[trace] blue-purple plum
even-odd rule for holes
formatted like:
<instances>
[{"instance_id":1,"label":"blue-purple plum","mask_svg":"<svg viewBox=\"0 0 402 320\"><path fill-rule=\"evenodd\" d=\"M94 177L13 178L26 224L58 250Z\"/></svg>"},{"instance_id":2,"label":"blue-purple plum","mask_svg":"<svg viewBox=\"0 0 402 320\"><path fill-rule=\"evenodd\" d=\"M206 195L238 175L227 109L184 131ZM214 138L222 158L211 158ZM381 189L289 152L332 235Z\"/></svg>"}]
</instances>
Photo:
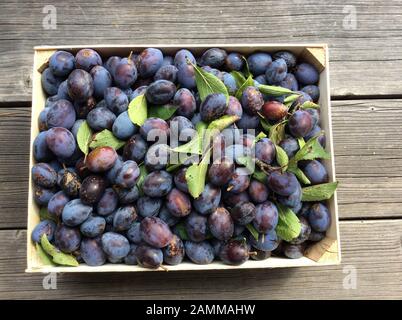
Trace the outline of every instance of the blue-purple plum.
<instances>
[{"instance_id":1,"label":"blue-purple plum","mask_svg":"<svg viewBox=\"0 0 402 320\"><path fill-rule=\"evenodd\" d=\"M230 239L233 235L234 231L234 223L228 210L223 207L219 207L209 215L208 220L208 226L210 231L213 236L219 240L225 241Z\"/></svg>"},{"instance_id":2,"label":"blue-purple plum","mask_svg":"<svg viewBox=\"0 0 402 320\"><path fill-rule=\"evenodd\" d=\"M140 134L135 134L128 140L124 147L123 152L123 159L126 160L133 160L139 163L143 161L145 157L147 150L148 146L146 142L141 136Z\"/></svg>"},{"instance_id":3,"label":"blue-purple plum","mask_svg":"<svg viewBox=\"0 0 402 320\"><path fill-rule=\"evenodd\" d=\"M87 265L92 266L100 266L106 263L106 257L105 253L102 248L101 238L99 237L97 238L86 238L82 239L80 249L82 258Z\"/></svg>"},{"instance_id":4,"label":"blue-purple plum","mask_svg":"<svg viewBox=\"0 0 402 320\"><path fill-rule=\"evenodd\" d=\"M41 82L43 90L47 93L47 94L52 96L57 94L59 86L63 82L63 78L58 77L53 74L50 68L46 68L42 73L41 78Z\"/></svg>"},{"instance_id":5,"label":"blue-purple plum","mask_svg":"<svg viewBox=\"0 0 402 320\"><path fill-rule=\"evenodd\" d=\"M64 128L60 127L55 127L48 130L46 136L46 142L48 147L57 157L66 158L70 157L74 154L76 147L76 142L74 137L72 133L68 130Z\"/></svg>"},{"instance_id":6,"label":"blue-purple plum","mask_svg":"<svg viewBox=\"0 0 402 320\"><path fill-rule=\"evenodd\" d=\"M128 110L128 104L129 103L127 95L119 88L115 87L110 87L105 89L104 94L106 104L109 110L113 112L116 115L118 115Z\"/></svg>"},{"instance_id":7,"label":"blue-purple plum","mask_svg":"<svg viewBox=\"0 0 402 320\"><path fill-rule=\"evenodd\" d=\"M244 111L251 115L254 115L258 113L261 109L264 104L264 100L262 95L260 91L255 87L251 86L245 88L242 94L240 101Z\"/></svg>"},{"instance_id":8,"label":"blue-purple plum","mask_svg":"<svg viewBox=\"0 0 402 320\"><path fill-rule=\"evenodd\" d=\"M185 244L184 242L186 256L194 263L199 264L210 264L214 259L214 252L213 248L209 242L205 241L199 242L185 241Z\"/></svg>"},{"instance_id":9,"label":"blue-purple plum","mask_svg":"<svg viewBox=\"0 0 402 320\"><path fill-rule=\"evenodd\" d=\"M121 167L117 170L115 180L114 180L116 185L123 188L129 188L133 187L136 183L140 175L140 170L136 162L132 160L128 160L123 163Z\"/></svg>"},{"instance_id":10,"label":"blue-purple plum","mask_svg":"<svg viewBox=\"0 0 402 320\"><path fill-rule=\"evenodd\" d=\"M94 67L90 70L90 75L92 76L94 89L94 95L97 100L103 99L105 90L112 85L112 77L110 73L107 69L102 66L99 65Z\"/></svg>"},{"instance_id":11,"label":"blue-purple plum","mask_svg":"<svg viewBox=\"0 0 402 320\"><path fill-rule=\"evenodd\" d=\"M302 63L298 65L297 65L295 69L294 73L299 83L303 84L301 85L306 85L315 84L318 82L319 78L319 74L317 70L313 65L306 63Z\"/></svg>"},{"instance_id":12,"label":"blue-purple plum","mask_svg":"<svg viewBox=\"0 0 402 320\"><path fill-rule=\"evenodd\" d=\"M138 127L132 122L128 115L128 111L124 111L126 112L121 113L116 119L113 124L112 129L113 134L119 139L124 140L126 140L136 133L138 131Z\"/></svg>"},{"instance_id":13,"label":"blue-purple plum","mask_svg":"<svg viewBox=\"0 0 402 320\"><path fill-rule=\"evenodd\" d=\"M276 193L283 196L289 196L292 194L299 188L300 184L294 174L289 172L281 173L277 171L273 171L268 177L267 183L269 188Z\"/></svg>"},{"instance_id":14,"label":"blue-purple plum","mask_svg":"<svg viewBox=\"0 0 402 320\"><path fill-rule=\"evenodd\" d=\"M103 194L96 205L96 211L98 215L104 216L108 215L115 211L117 207L119 199L117 194L113 188L106 188Z\"/></svg>"},{"instance_id":15,"label":"blue-purple plum","mask_svg":"<svg viewBox=\"0 0 402 320\"><path fill-rule=\"evenodd\" d=\"M219 205L221 198L221 190L220 188L208 183L209 184L206 184L203 191L199 197L193 200L193 205L196 211L201 214L203 215L207 215L211 213L217 209Z\"/></svg>"},{"instance_id":16,"label":"blue-purple plum","mask_svg":"<svg viewBox=\"0 0 402 320\"><path fill-rule=\"evenodd\" d=\"M253 225L259 233L266 233L270 231L275 229L278 223L279 213L277 208L275 204L269 201L257 205L255 212L255 217L253 221Z\"/></svg>"},{"instance_id":17,"label":"blue-purple plum","mask_svg":"<svg viewBox=\"0 0 402 320\"><path fill-rule=\"evenodd\" d=\"M140 226L141 238L148 244L154 247L158 248L162 248L168 245L171 240L173 235L169 227L165 222L160 219L156 217L145 217L141 222Z\"/></svg>"},{"instance_id":18,"label":"blue-purple plum","mask_svg":"<svg viewBox=\"0 0 402 320\"><path fill-rule=\"evenodd\" d=\"M168 103L174 96L176 92L176 87L173 82L166 80L157 80L148 86L145 94L147 99L150 103L158 105L162 105Z\"/></svg>"},{"instance_id":19,"label":"blue-purple plum","mask_svg":"<svg viewBox=\"0 0 402 320\"><path fill-rule=\"evenodd\" d=\"M70 98L74 101L85 101L92 96L94 91L94 87L93 80L91 76L87 71L80 69L75 69L69 74L67 81L67 85L68 91Z\"/></svg>"},{"instance_id":20,"label":"blue-purple plum","mask_svg":"<svg viewBox=\"0 0 402 320\"><path fill-rule=\"evenodd\" d=\"M279 240L275 230L271 230L264 234L259 234L258 240L251 236L250 239L250 244L255 248L262 251L273 251L277 248L279 244Z\"/></svg>"},{"instance_id":21,"label":"blue-purple plum","mask_svg":"<svg viewBox=\"0 0 402 320\"><path fill-rule=\"evenodd\" d=\"M141 236L140 227L140 222L133 222L130 226L126 233L126 236L128 240L132 243L136 244L140 244L142 240Z\"/></svg>"},{"instance_id":22,"label":"blue-purple plum","mask_svg":"<svg viewBox=\"0 0 402 320\"><path fill-rule=\"evenodd\" d=\"M49 215L50 215L55 218L60 218L65 205L70 201L70 198L62 191L58 191L58 192L54 194L52 198L49 201L47 207Z\"/></svg>"},{"instance_id":23,"label":"blue-purple plum","mask_svg":"<svg viewBox=\"0 0 402 320\"><path fill-rule=\"evenodd\" d=\"M294 138L290 136L286 136L285 139L282 140L279 145L286 153L290 160L299 150L299 145L298 141Z\"/></svg>"},{"instance_id":24,"label":"blue-purple plum","mask_svg":"<svg viewBox=\"0 0 402 320\"><path fill-rule=\"evenodd\" d=\"M161 66L155 74L154 76L154 80L167 80L174 83L176 82L177 78L178 69L173 65L163 65L165 66Z\"/></svg>"},{"instance_id":25,"label":"blue-purple plum","mask_svg":"<svg viewBox=\"0 0 402 320\"><path fill-rule=\"evenodd\" d=\"M74 199L70 201L64 206L62 213L62 217L63 223L67 226L73 227L77 226L81 224L92 214L93 209L91 206L83 204L80 199Z\"/></svg>"},{"instance_id":26,"label":"blue-purple plum","mask_svg":"<svg viewBox=\"0 0 402 320\"><path fill-rule=\"evenodd\" d=\"M113 232L107 232L103 234L101 239L102 247L108 258L115 260L121 259L125 257L129 253L130 247L129 241L123 235Z\"/></svg>"},{"instance_id":27,"label":"blue-purple plum","mask_svg":"<svg viewBox=\"0 0 402 320\"><path fill-rule=\"evenodd\" d=\"M69 52L60 50L53 53L49 60L49 67L54 75L60 77L66 77L75 67L75 59L73 55Z\"/></svg>"},{"instance_id":28,"label":"blue-purple plum","mask_svg":"<svg viewBox=\"0 0 402 320\"><path fill-rule=\"evenodd\" d=\"M230 213L233 220L233 221L239 225L246 225L250 223L254 220L256 212L256 208L254 204L251 202L240 202L235 205L232 209Z\"/></svg>"},{"instance_id":29,"label":"blue-purple plum","mask_svg":"<svg viewBox=\"0 0 402 320\"><path fill-rule=\"evenodd\" d=\"M95 50L87 48L86 49L82 49L78 51L75 57L76 64L76 68L78 69L82 69L89 72L93 67L98 65L102 66L102 59L98 53Z\"/></svg>"},{"instance_id":30,"label":"blue-purple plum","mask_svg":"<svg viewBox=\"0 0 402 320\"><path fill-rule=\"evenodd\" d=\"M131 87L137 79L138 75L137 70L134 61L128 58L123 58L116 64L113 76L114 81L117 86L122 89L126 89Z\"/></svg>"},{"instance_id":31,"label":"blue-purple plum","mask_svg":"<svg viewBox=\"0 0 402 320\"><path fill-rule=\"evenodd\" d=\"M327 206L321 203L314 203L311 207L308 213L308 220L313 230L319 232L323 232L327 231L331 223L331 216Z\"/></svg>"},{"instance_id":32,"label":"blue-purple plum","mask_svg":"<svg viewBox=\"0 0 402 320\"><path fill-rule=\"evenodd\" d=\"M94 205L99 202L106 188L107 184L106 179L102 176L94 175L90 175L83 180L81 186L79 193L80 198L83 203L90 205Z\"/></svg>"},{"instance_id":33,"label":"blue-purple plum","mask_svg":"<svg viewBox=\"0 0 402 320\"><path fill-rule=\"evenodd\" d=\"M103 234L104 230L105 230L106 222L104 218L99 216L90 216L89 218L80 225L80 230L81 234L85 236L85 237L94 238L102 234Z\"/></svg>"},{"instance_id":34,"label":"blue-purple plum","mask_svg":"<svg viewBox=\"0 0 402 320\"><path fill-rule=\"evenodd\" d=\"M178 217L183 217L189 215L191 211L191 201L188 195L178 189L174 188L172 188L169 192L166 197L166 207L173 216Z\"/></svg>"},{"instance_id":35,"label":"blue-purple plum","mask_svg":"<svg viewBox=\"0 0 402 320\"><path fill-rule=\"evenodd\" d=\"M138 71L139 75L143 78L151 77L155 75L155 74L162 65L163 61L163 54L159 49L153 48L147 48L140 53L137 59L137 63Z\"/></svg>"},{"instance_id":36,"label":"blue-purple plum","mask_svg":"<svg viewBox=\"0 0 402 320\"><path fill-rule=\"evenodd\" d=\"M138 212L140 216L145 217L157 216L162 206L163 202L161 198L153 198L146 196L145 196L138 198L138 199L136 204Z\"/></svg>"},{"instance_id":37,"label":"blue-purple plum","mask_svg":"<svg viewBox=\"0 0 402 320\"><path fill-rule=\"evenodd\" d=\"M47 189L36 185L34 187L34 194L33 194L35 202L40 206L47 206L49 201L53 197L56 192L57 191L53 188L51 189Z\"/></svg>"},{"instance_id":38,"label":"blue-purple plum","mask_svg":"<svg viewBox=\"0 0 402 320\"><path fill-rule=\"evenodd\" d=\"M304 110L297 110L291 115L289 119L288 126L290 132L293 136L297 138L306 136L312 129L313 127L313 121L312 117L310 113Z\"/></svg>"},{"instance_id":39,"label":"blue-purple plum","mask_svg":"<svg viewBox=\"0 0 402 320\"><path fill-rule=\"evenodd\" d=\"M31 237L32 241L38 243L40 243L42 237L45 233L48 240L51 241L53 240L54 234L56 227L56 225L54 221L50 220L43 220L36 225L32 232Z\"/></svg>"},{"instance_id":40,"label":"blue-purple plum","mask_svg":"<svg viewBox=\"0 0 402 320\"><path fill-rule=\"evenodd\" d=\"M227 184L227 191L229 191L233 193L240 193L246 190L249 186L250 182L250 178L248 170L246 168L238 167L232 175L228 183Z\"/></svg>"},{"instance_id":41,"label":"blue-purple plum","mask_svg":"<svg viewBox=\"0 0 402 320\"><path fill-rule=\"evenodd\" d=\"M60 99L53 104L49 109L46 116L46 122L48 128L57 127L63 127L69 130L73 126L76 119L76 114L73 106L69 100Z\"/></svg>"},{"instance_id":42,"label":"blue-purple plum","mask_svg":"<svg viewBox=\"0 0 402 320\"><path fill-rule=\"evenodd\" d=\"M45 188L51 188L55 186L57 182L57 174L56 172L49 164L45 163L37 163L32 167L31 171L32 179L34 183Z\"/></svg>"},{"instance_id":43,"label":"blue-purple plum","mask_svg":"<svg viewBox=\"0 0 402 320\"><path fill-rule=\"evenodd\" d=\"M107 171L113 167L118 157L116 151L111 147L106 146L104 147L98 147L90 152L87 157L86 163L89 170L94 173L103 172Z\"/></svg>"},{"instance_id":44,"label":"blue-purple plum","mask_svg":"<svg viewBox=\"0 0 402 320\"><path fill-rule=\"evenodd\" d=\"M250 71L253 75L253 76L257 76L265 73L266 70L269 65L272 61L272 60L271 56L267 53L259 52L257 52L252 54L247 58L248 64Z\"/></svg>"},{"instance_id":45,"label":"blue-purple plum","mask_svg":"<svg viewBox=\"0 0 402 320\"><path fill-rule=\"evenodd\" d=\"M57 248L62 251L66 253L70 253L74 252L79 249L81 241L81 236L80 232L78 228L72 228L66 225L60 224L56 229L54 235L54 241Z\"/></svg>"},{"instance_id":46,"label":"blue-purple plum","mask_svg":"<svg viewBox=\"0 0 402 320\"><path fill-rule=\"evenodd\" d=\"M196 110L196 102L194 96L191 92L191 91L185 88L181 88L176 92L173 99L173 103L177 106L176 114L180 116L183 116L187 118L191 118L194 114Z\"/></svg>"},{"instance_id":47,"label":"blue-purple plum","mask_svg":"<svg viewBox=\"0 0 402 320\"><path fill-rule=\"evenodd\" d=\"M255 203L261 203L265 202L268 198L269 194L269 190L265 184L257 180L252 179L249 186L247 190L251 200Z\"/></svg>"},{"instance_id":48,"label":"blue-purple plum","mask_svg":"<svg viewBox=\"0 0 402 320\"><path fill-rule=\"evenodd\" d=\"M277 84L284 80L287 74L288 68L287 70L287 65L285 60L281 58L279 58L269 64L265 73L266 79L267 79L267 83L273 85L273 84Z\"/></svg>"},{"instance_id":49,"label":"blue-purple plum","mask_svg":"<svg viewBox=\"0 0 402 320\"><path fill-rule=\"evenodd\" d=\"M144 244L139 244L141 245L138 245L135 251L135 256L137 257L137 261L139 265L146 268L155 269L159 268L163 262L163 253L161 249L154 248L148 245Z\"/></svg>"},{"instance_id":50,"label":"blue-purple plum","mask_svg":"<svg viewBox=\"0 0 402 320\"><path fill-rule=\"evenodd\" d=\"M208 95L202 103L201 102L200 111L201 117L203 121L208 122L217 119L225 114L227 108L227 104L226 97L224 94L220 93L214 93L209 95Z\"/></svg>"},{"instance_id":51,"label":"blue-purple plum","mask_svg":"<svg viewBox=\"0 0 402 320\"><path fill-rule=\"evenodd\" d=\"M319 86L311 84L313 85L308 85L302 88L301 91L306 93L312 98L313 102L318 102L320 95L320 91Z\"/></svg>"},{"instance_id":52,"label":"blue-purple plum","mask_svg":"<svg viewBox=\"0 0 402 320\"><path fill-rule=\"evenodd\" d=\"M328 178L328 173L324 165L320 162L316 160L310 160L312 161L308 161L304 162L301 166L302 170L306 176L310 181L312 185L324 183L328 182L329 176Z\"/></svg>"},{"instance_id":53,"label":"blue-purple plum","mask_svg":"<svg viewBox=\"0 0 402 320\"><path fill-rule=\"evenodd\" d=\"M225 64L226 68L230 71L240 71L243 69L245 62L241 54L234 52L232 52L227 55L225 59Z\"/></svg>"},{"instance_id":54,"label":"blue-purple plum","mask_svg":"<svg viewBox=\"0 0 402 320\"><path fill-rule=\"evenodd\" d=\"M119 232L128 230L132 224L137 218L137 214L136 209L133 205L128 205L121 207L115 211L114 217L113 220L113 226L114 230Z\"/></svg>"},{"instance_id":55,"label":"blue-purple plum","mask_svg":"<svg viewBox=\"0 0 402 320\"><path fill-rule=\"evenodd\" d=\"M173 235L172 239L164 249L163 247L163 260L166 264L173 265L177 265L181 263L183 261L185 253L183 241L177 236Z\"/></svg>"}]
</instances>

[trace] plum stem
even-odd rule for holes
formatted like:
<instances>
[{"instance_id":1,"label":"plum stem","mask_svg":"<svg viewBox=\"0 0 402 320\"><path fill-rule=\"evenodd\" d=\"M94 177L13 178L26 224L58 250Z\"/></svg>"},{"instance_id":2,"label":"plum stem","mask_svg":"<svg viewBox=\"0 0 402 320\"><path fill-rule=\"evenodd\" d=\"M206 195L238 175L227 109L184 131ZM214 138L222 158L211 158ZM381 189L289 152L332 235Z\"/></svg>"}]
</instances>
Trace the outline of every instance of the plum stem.
<instances>
[{"instance_id":1,"label":"plum stem","mask_svg":"<svg viewBox=\"0 0 402 320\"><path fill-rule=\"evenodd\" d=\"M170 270L168 268L162 265L158 266L165 271L167 272Z\"/></svg>"}]
</instances>

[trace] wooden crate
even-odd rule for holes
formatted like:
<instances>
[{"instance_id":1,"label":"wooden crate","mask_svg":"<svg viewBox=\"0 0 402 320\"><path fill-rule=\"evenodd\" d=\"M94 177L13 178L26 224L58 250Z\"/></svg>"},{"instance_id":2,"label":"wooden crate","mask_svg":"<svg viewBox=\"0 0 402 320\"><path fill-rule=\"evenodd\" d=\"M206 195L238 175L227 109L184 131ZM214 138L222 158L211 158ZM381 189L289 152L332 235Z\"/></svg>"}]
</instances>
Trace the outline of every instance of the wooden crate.
<instances>
[{"instance_id":1,"label":"wooden crate","mask_svg":"<svg viewBox=\"0 0 402 320\"><path fill-rule=\"evenodd\" d=\"M230 266L217 261L207 265L199 265L188 262L184 262L176 266L165 266L170 271L204 270L243 269L316 266L333 265L340 264L341 258L338 219L337 197L336 192L328 202L328 206L331 213L332 224L326 234L326 238L310 247L305 256L299 259L291 259L274 257L261 261L250 260L239 266ZM335 166L332 133L329 76L329 63L328 48L326 44L256 44L238 45L214 45L229 51L235 51L247 55L255 51L275 52L279 50L289 50L305 61L314 65L320 72L320 78L319 82L320 92L319 104L321 108L321 126L326 135L326 150L331 153L331 159L323 161L329 173L329 182L335 181ZM38 125L38 117L45 104L46 96L41 85L41 74L38 70L56 50L65 50L74 53L83 48L92 48L98 51L102 57L107 57L112 55L127 56L131 51L138 52L148 47L157 47L167 54L173 54L181 48L189 48L196 56L212 46L206 45L187 45L183 46L171 45L98 45L92 46L40 46L34 48L34 56L32 106L30 150L30 168L34 165L33 150L33 141L39 132ZM31 240L30 236L33 229L39 221L39 208L33 200L33 187L30 173L29 178L30 184L28 202L27 272L31 273L36 272L129 272L152 271L164 271L160 268L155 270L121 264L108 264L97 267L93 267L83 264L77 267L47 266L43 265L36 253L35 247Z\"/></svg>"}]
</instances>

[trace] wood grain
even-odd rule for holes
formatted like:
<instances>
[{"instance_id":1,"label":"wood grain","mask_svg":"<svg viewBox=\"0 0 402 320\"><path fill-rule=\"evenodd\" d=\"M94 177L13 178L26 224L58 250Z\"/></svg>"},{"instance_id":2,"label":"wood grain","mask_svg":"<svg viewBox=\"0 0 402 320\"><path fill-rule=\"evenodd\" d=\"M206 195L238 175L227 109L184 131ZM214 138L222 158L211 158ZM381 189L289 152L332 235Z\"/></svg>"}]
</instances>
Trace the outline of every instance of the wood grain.
<instances>
[{"instance_id":1,"label":"wood grain","mask_svg":"<svg viewBox=\"0 0 402 320\"><path fill-rule=\"evenodd\" d=\"M402 250L401 245L402 221L388 220L366 222L362 221L340 222L343 260L342 265L334 267L231 271L221 272L214 271L202 272L123 274L110 273L106 274L60 274L57 278L57 290L43 290L42 283L44 275L30 275L22 273L26 265L25 256L25 243L26 231L0 230L0 238L2 245L2 257L0 261L0 298L43 299L49 298L56 299L64 298L101 299L119 298L130 299L282 299L361 299L402 299ZM345 277L351 272L356 272L357 280L355 289L344 289Z\"/></svg>"},{"instance_id":2,"label":"wood grain","mask_svg":"<svg viewBox=\"0 0 402 320\"><path fill-rule=\"evenodd\" d=\"M397 134L402 126L402 100L360 100L358 101L334 101L332 109L336 168L337 177L340 182L338 197L340 219L402 217L402 201L400 196L402 192L402 137ZM0 108L0 141L3 151L0 155L0 207L1 213L0 228L26 228L26 210L28 178L28 160L30 113L30 108Z\"/></svg>"},{"instance_id":3,"label":"wood grain","mask_svg":"<svg viewBox=\"0 0 402 320\"><path fill-rule=\"evenodd\" d=\"M31 71L33 59L32 46L40 45L97 44L102 43L115 44L142 43L146 44L235 43L276 43L327 42L330 47L331 92L333 96L364 96L381 95L394 96L401 95L400 76L402 72L402 37L400 32L402 25L402 7L398 0L382 1L353 1L353 6L346 0L338 1L298 0L281 2L280 11L276 1L232 1L218 2L210 0L204 1L133 1L89 0L84 2L58 1L55 5L57 12L57 29L44 29L42 22L46 15L42 11L48 1L14 0L0 3L0 103L25 103L31 100ZM354 9L356 13L356 28L348 22Z\"/></svg>"}]
</instances>

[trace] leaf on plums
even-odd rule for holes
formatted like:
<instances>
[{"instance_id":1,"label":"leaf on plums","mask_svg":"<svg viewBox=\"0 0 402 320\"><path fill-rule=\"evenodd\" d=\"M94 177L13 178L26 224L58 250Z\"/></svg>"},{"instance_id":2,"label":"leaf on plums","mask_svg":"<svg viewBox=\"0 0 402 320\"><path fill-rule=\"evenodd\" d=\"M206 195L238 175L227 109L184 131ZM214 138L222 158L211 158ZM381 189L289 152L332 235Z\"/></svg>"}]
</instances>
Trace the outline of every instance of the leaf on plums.
<instances>
[{"instance_id":1,"label":"leaf on plums","mask_svg":"<svg viewBox=\"0 0 402 320\"><path fill-rule=\"evenodd\" d=\"M254 239L258 241L259 235L258 231L255 228L251 223L247 224L246 227L247 229L253 237Z\"/></svg>"},{"instance_id":2,"label":"leaf on plums","mask_svg":"<svg viewBox=\"0 0 402 320\"><path fill-rule=\"evenodd\" d=\"M248 62L246 57L242 56L243 61L245 62L244 69L244 74L246 77L250 77L251 76L252 78L252 75L250 71Z\"/></svg>"},{"instance_id":3,"label":"leaf on plums","mask_svg":"<svg viewBox=\"0 0 402 320\"><path fill-rule=\"evenodd\" d=\"M281 166L282 172L284 172L287 170L289 162L289 159L287 154L280 146L276 145L275 144L276 152L276 159L277 163Z\"/></svg>"},{"instance_id":4,"label":"leaf on plums","mask_svg":"<svg viewBox=\"0 0 402 320\"><path fill-rule=\"evenodd\" d=\"M221 131L223 130L234 123L240 119L241 118L235 115L225 115L213 121L208 125L207 129L210 130L217 130Z\"/></svg>"},{"instance_id":5,"label":"leaf on plums","mask_svg":"<svg viewBox=\"0 0 402 320\"><path fill-rule=\"evenodd\" d=\"M297 167L297 163L296 162L291 160L289 163L288 170L290 172L294 173L301 183L305 184L306 185L310 185L311 183L310 181L301 169Z\"/></svg>"},{"instance_id":6,"label":"leaf on plums","mask_svg":"<svg viewBox=\"0 0 402 320\"><path fill-rule=\"evenodd\" d=\"M201 141L202 141L201 137L198 135L196 135L193 139L186 143L175 148L171 149L171 151L179 153L196 154L202 154L202 145Z\"/></svg>"},{"instance_id":7,"label":"leaf on plums","mask_svg":"<svg viewBox=\"0 0 402 320\"><path fill-rule=\"evenodd\" d=\"M53 262L59 265L70 266L71 266L75 267L79 265L78 261L76 259L73 255L69 254L66 254L62 252L60 252L54 256L53 257Z\"/></svg>"},{"instance_id":8,"label":"leaf on plums","mask_svg":"<svg viewBox=\"0 0 402 320\"><path fill-rule=\"evenodd\" d=\"M139 126L141 126L145 121L148 117L147 103L145 95L145 93L134 98L130 103L128 107L128 114L131 121L135 124Z\"/></svg>"},{"instance_id":9,"label":"leaf on plums","mask_svg":"<svg viewBox=\"0 0 402 320\"><path fill-rule=\"evenodd\" d=\"M276 228L276 232L278 237L286 241L290 241L299 236L301 229L301 225L299 220L296 214L289 208L278 203L276 203L279 212L279 216L278 223Z\"/></svg>"},{"instance_id":10,"label":"leaf on plums","mask_svg":"<svg viewBox=\"0 0 402 320\"><path fill-rule=\"evenodd\" d=\"M104 130L94 135L90 144L90 148L94 149L98 147L104 147L106 146L111 147L117 150L124 146L125 145L125 141L120 140L114 136L112 132L108 129L104 129Z\"/></svg>"},{"instance_id":11,"label":"leaf on plums","mask_svg":"<svg viewBox=\"0 0 402 320\"><path fill-rule=\"evenodd\" d=\"M52 261L51 259L48 255L42 248L39 243L35 243L37 254L39 257L43 265L49 265L53 266L55 265Z\"/></svg>"},{"instance_id":12,"label":"leaf on plums","mask_svg":"<svg viewBox=\"0 0 402 320\"><path fill-rule=\"evenodd\" d=\"M89 151L89 145L92 139L92 134L93 134L92 130L88 124L87 121L83 121L83 122L80 126L77 132L77 142L80 149L85 155L87 155Z\"/></svg>"},{"instance_id":13,"label":"leaf on plums","mask_svg":"<svg viewBox=\"0 0 402 320\"><path fill-rule=\"evenodd\" d=\"M185 177L188 185L189 192L193 198L198 198L201 193L203 192L205 184L208 165L210 161L211 149L209 149L206 153L201 161L197 164L193 164L187 169Z\"/></svg>"},{"instance_id":14,"label":"leaf on plums","mask_svg":"<svg viewBox=\"0 0 402 320\"><path fill-rule=\"evenodd\" d=\"M329 183L326 183L312 186L306 187L302 189L302 201L318 201L327 200L331 198L335 191L338 185L338 182L333 182Z\"/></svg>"},{"instance_id":15,"label":"leaf on plums","mask_svg":"<svg viewBox=\"0 0 402 320\"><path fill-rule=\"evenodd\" d=\"M250 86L254 86L254 81L251 75L246 79L246 80L239 88L236 92L235 97L240 100L243 92L246 88Z\"/></svg>"},{"instance_id":16,"label":"leaf on plums","mask_svg":"<svg viewBox=\"0 0 402 320\"><path fill-rule=\"evenodd\" d=\"M294 158L296 162L302 160L311 160L319 158L320 159L330 159L330 154L327 152L325 150L321 145L318 140L321 134L320 134L316 136L307 141L303 147L298 151L294 157Z\"/></svg>"},{"instance_id":17,"label":"leaf on plums","mask_svg":"<svg viewBox=\"0 0 402 320\"><path fill-rule=\"evenodd\" d=\"M57 222L57 219L53 216L50 215L47 208L45 207L41 207L39 211L39 216L41 221L46 220L51 220Z\"/></svg>"},{"instance_id":18,"label":"leaf on plums","mask_svg":"<svg viewBox=\"0 0 402 320\"><path fill-rule=\"evenodd\" d=\"M262 183L266 184L267 182L267 176L264 172L259 169L256 169L253 174L252 177Z\"/></svg>"},{"instance_id":19,"label":"leaf on plums","mask_svg":"<svg viewBox=\"0 0 402 320\"><path fill-rule=\"evenodd\" d=\"M260 122L262 127L265 131L269 133L272 127L272 126L266 119L260 118Z\"/></svg>"},{"instance_id":20,"label":"leaf on plums","mask_svg":"<svg viewBox=\"0 0 402 320\"><path fill-rule=\"evenodd\" d=\"M290 95L285 98L283 103L287 106L289 106L296 100L300 97L300 94L293 94L291 95Z\"/></svg>"},{"instance_id":21,"label":"leaf on plums","mask_svg":"<svg viewBox=\"0 0 402 320\"><path fill-rule=\"evenodd\" d=\"M148 117L160 118L161 119L166 120L172 117L176 110L177 110L178 106L171 104L166 104L168 105L159 106L155 106L149 107L148 112Z\"/></svg>"},{"instance_id":22,"label":"leaf on plums","mask_svg":"<svg viewBox=\"0 0 402 320\"><path fill-rule=\"evenodd\" d=\"M302 149L304 147L305 143L305 142L304 138L300 137L298 139L297 137L298 145L299 145L299 149Z\"/></svg>"},{"instance_id":23,"label":"leaf on plums","mask_svg":"<svg viewBox=\"0 0 402 320\"><path fill-rule=\"evenodd\" d=\"M233 71L229 73L234 77L234 78L236 82L236 86L239 88L241 87L246 80L246 79L242 73L238 71Z\"/></svg>"},{"instance_id":24,"label":"leaf on plums","mask_svg":"<svg viewBox=\"0 0 402 320\"><path fill-rule=\"evenodd\" d=\"M54 246L49 242L47 237L44 233L41 238L41 245L43 249L46 253L52 257L53 262L59 265L72 266L78 266L79 264L75 258L74 256L62 252Z\"/></svg>"},{"instance_id":25,"label":"leaf on plums","mask_svg":"<svg viewBox=\"0 0 402 320\"><path fill-rule=\"evenodd\" d=\"M148 174L148 172L144 164L143 164L139 166L140 171L140 175L136 183L137 186L141 194L143 193L142 190L142 186L145 178Z\"/></svg>"},{"instance_id":26,"label":"leaf on plums","mask_svg":"<svg viewBox=\"0 0 402 320\"><path fill-rule=\"evenodd\" d=\"M264 85L259 85L258 88L260 92L269 96L277 97L285 95L290 95L299 94L286 88L278 86Z\"/></svg>"},{"instance_id":27,"label":"leaf on plums","mask_svg":"<svg viewBox=\"0 0 402 320\"><path fill-rule=\"evenodd\" d=\"M40 240L41 247L42 247L45 252L49 255L53 257L53 256L59 252L60 251L49 242L46 234L43 234Z\"/></svg>"},{"instance_id":28,"label":"leaf on plums","mask_svg":"<svg viewBox=\"0 0 402 320\"><path fill-rule=\"evenodd\" d=\"M284 139L285 133L285 127L286 123L285 122L281 122L272 126L269 132L269 138L274 144L278 144Z\"/></svg>"},{"instance_id":29,"label":"leaf on plums","mask_svg":"<svg viewBox=\"0 0 402 320\"><path fill-rule=\"evenodd\" d=\"M243 166L247 169L248 173L251 174L255 171L255 163L253 159L249 156L241 156L236 159L237 163Z\"/></svg>"},{"instance_id":30,"label":"leaf on plums","mask_svg":"<svg viewBox=\"0 0 402 320\"><path fill-rule=\"evenodd\" d=\"M181 240L190 240L190 239L187 233L185 226L183 222L180 223L178 223L175 227L176 232L177 230L178 235Z\"/></svg>"},{"instance_id":31,"label":"leaf on plums","mask_svg":"<svg viewBox=\"0 0 402 320\"><path fill-rule=\"evenodd\" d=\"M316 109L320 109L320 106L319 105L315 103L310 101L307 101L303 103L300 107L302 109L307 109L311 108Z\"/></svg>"},{"instance_id":32,"label":"leaf on plums","mask_svg":"<svg viewBox=\"0 0 402 320\"><path fill-rule=\"evenodd\" d=\"M224 83L218 78L212 74L207 72L194 64L192 64L195 70L195 78L196 84L199 94L201 101L204 101L207 96L214 93L221 93L225 95L228 103L229 98L229 94L227 89Z\"/></svg>"},{"instance_id":33,"label":"leaf on plums","mask_svg":"<svg viewBox=\"0 0 402 320\"><path fill-rule=\"evenodd\" d=\"M253 144L254 144L260 140L267 137L267 136L264 132L260 132L255 138Z\"/></svg>"}]
</instances>

